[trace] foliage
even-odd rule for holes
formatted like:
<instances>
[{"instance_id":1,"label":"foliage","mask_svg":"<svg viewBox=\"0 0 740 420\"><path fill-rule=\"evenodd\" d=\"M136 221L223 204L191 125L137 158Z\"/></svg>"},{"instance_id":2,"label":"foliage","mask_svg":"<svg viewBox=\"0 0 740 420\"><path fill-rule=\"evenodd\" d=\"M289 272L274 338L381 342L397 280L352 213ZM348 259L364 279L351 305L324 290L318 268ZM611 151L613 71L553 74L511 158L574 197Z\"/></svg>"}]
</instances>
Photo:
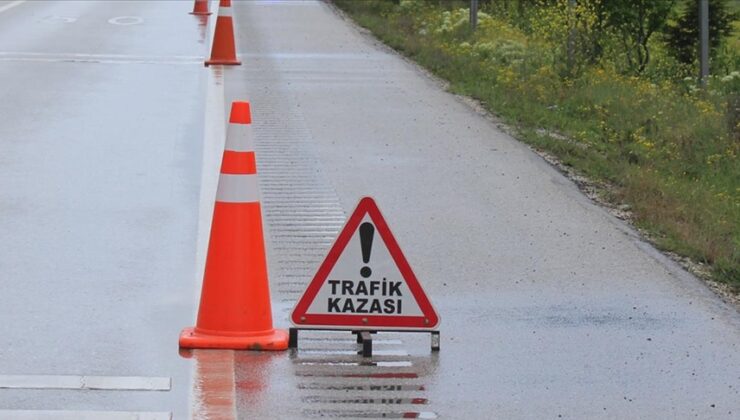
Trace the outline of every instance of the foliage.
<instances>
[{"instance_id":1,"label":"foliage","mask_svg":"<svg viewBox=\"0 0 740 420\"><path fill-rule=\"evenodd\" d=\"M574 2L567 0L541 0L528 26L534 35L545 37L555 45L569 45L568 58L571 67L586 64L592 65L598 62L606 52L614 59L613 64L629 73L643 73L651 59L651 39L656 32L663 28L667 17L673 8L674 0L662 0L658 2L651 0L581 0Z\"/></svg>"},{"instance_id":2,"label":"foliage","mask_svg":"<svg viewBox=\"0 0 740 420\"><path fill-rule=\"evenodd\" d=\"M519 2L498 0L483 5L478 30L471 32L465 2L401 0L398 5L380 0L333 0L363 25L371 29L377 36L451 82L452 91L474 97L519 130L523 140L550 153L592 179L615 186L604 197L631 207L637 224L652 234L656 245L711 265L717 278L740 288L740 112L740 73L735 65L728 72L710 77L707 91L696 88L696 81L656 34L668 9L647 7L656 2L628 2L637 5L633 11L616 10L627 2L612 0L581 0L570 9L567 0L527 0L525 4L538 6L519 9ZM625 28L637 28L632 43L642 49L642 59L623 42ZM729 50L727 63L737 63L737 50ZM628 66L631 53L635 69Z\"/></svg>"},{"instance_id":3,"label":"foliage","mask_svg":"<svg viewBox=\"0 0 740 420\"><path fill-rule=\"evenodd\" d=\"M675 0L613 0L601 3L603 13L607 18L608 24L618 33L623 46L629 67L639 73L643 72L650 60L650 37L665 26L667 19L675 4Z\"/></svg>"},{"instance_id":4,"label":"foliage","mask_svg":"<svg viewBox=\"0 0 740 420\"><path fill-rule=\"evenodd\" d=\"M604 14L603 0L583 0L574 4L567 0L560 0L550 1L540 0L538 5L528 17L527 32L529 36L543 40L554 47L555 58L559 74L566 76L578 75L587 65L591 65L598 61L602 54L604 48L605 38L608 30Z\"/></svg>"},{"instance_id":5,"label":"foliage","mask_svg":"<svg viewBox=\"0 0 740 420\"><path fill-rule=\"evenodd\" d=\"M665 38L672 55L681 63L691 64L696 61L699 35L698 14L698 8L695 0L684 0L681 14L676 22L669 24L665 31ZM716 58L720 47L725 39L731 35L733 31L732 22L738 18L737 14L730 11L725 0L709 0L709 41L711 57Z\"/></svg>"}]
</instances>

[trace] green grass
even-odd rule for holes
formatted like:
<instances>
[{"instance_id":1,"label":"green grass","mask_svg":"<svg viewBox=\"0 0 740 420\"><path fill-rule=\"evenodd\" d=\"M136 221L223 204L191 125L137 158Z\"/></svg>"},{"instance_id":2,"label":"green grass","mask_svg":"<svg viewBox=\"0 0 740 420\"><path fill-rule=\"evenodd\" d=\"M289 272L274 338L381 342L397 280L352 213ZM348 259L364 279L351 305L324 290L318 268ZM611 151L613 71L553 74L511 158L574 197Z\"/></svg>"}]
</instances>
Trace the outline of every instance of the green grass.
<instances>
[{"instance_id":1,"label":"green grass","mask_svg":"<svg viewBox=\"0 0 740 420\"><path fill-rule=\"evenodd\" d=\"M661 79L658 75L673 72L668 55L656 44L654 62L642 78L620 74L615 65L617 58L587 65L566 77L558 45L522 32L505 22L484 15L478 32L472 34L466 24L466 10L450 11L447 2L402 2L400 6L388 1L335 0L335 4L383 41L449 82L451 91L475 98L519 132L521 140L558 157L560 161L593 180L613 186L602 192L606 200L630 206L636 225L646 231L657 246L712 266L713 279L729 283L736 291L740 289L740 141L737 112L730 112L728 103L739 95L740 77L713 78L708 93L697 91L690 81ZM542 134L540 128L566 135L569 141Z\"/></svg>"}]
</instances>

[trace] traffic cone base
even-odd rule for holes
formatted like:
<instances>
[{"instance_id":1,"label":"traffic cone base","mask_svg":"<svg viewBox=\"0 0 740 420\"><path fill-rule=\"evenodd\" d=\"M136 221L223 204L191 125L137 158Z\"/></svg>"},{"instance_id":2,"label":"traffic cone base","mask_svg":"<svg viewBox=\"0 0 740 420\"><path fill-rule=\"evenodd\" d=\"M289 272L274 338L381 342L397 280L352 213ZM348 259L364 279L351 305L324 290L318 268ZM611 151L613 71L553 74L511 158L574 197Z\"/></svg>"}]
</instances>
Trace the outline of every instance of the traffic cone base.
<instances>
[{"instance_id":1,"label":"traffic cone base","mask_svg":"<svg viewBox=\"0 0 740 420\"><path fill-rule=\"evenodd\" d=\"M244 333L239 333L239 335L231 336L218 334L212 335L201 331L196 327L184 328L180 335L179 342L179 346L183 348L218 349L249 350L286 350L288 346L288 334L286 330L274 329L263 331Z\"/></svg>"},{"instance_id":2,"label":"traffic cone base","mask_svg":"<svg viewBox=\"0 0 740 420\"><path fill-rule=\"evenodd\" d=\"M203 16L206 15L210 15L211 13L209 10L209 0L195 0L194 7L193 11L189 14L195 15L199 15Z\"/></svg>"},{"instance_id":3,"label":"traffic cone base","mask_svg":"<svg viewBox=\"0 0 740 420\"><path fill-rule=\"evenodd\" d=\"M204 65L207 67L211 65L242 65L241 61L234 59L213 59L205 61Z\"/></svg>"}]
</instances>

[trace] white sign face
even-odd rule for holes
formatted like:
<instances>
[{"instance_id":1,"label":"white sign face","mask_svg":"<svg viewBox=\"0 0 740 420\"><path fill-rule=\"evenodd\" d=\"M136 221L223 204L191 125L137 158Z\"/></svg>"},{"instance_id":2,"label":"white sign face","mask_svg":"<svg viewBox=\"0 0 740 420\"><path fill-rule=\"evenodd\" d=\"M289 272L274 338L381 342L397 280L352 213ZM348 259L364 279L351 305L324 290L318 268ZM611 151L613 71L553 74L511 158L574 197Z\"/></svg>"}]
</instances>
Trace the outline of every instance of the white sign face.
<instances>
[{"instance_id":1,"label":"white sign face","mask_svg":"<svg viewBox=\"0 0 740 420\"><path fill-rule=\"evenodd\" d=\"M423 314L392 257L386 245L379 236L368 214L360 222L360 228L356 230L308 309L307 313L332 315L339 314L360 314L394 316L422 316Z\"/></svg>"},{"instance_id":2,"label":"white sign face","mask_svg":"<svg viewBox=\"0 0 740 420\"><path fill-rule=\"evenodd\" d=\"M291 322L299 327L310 328L329 327L333 329L406 330L428 331L437 327L439 323L439 317L420 284L373 199L365 196L360 201L332 246L328 254L291 314Z\"/></svg>"}]
</instances>

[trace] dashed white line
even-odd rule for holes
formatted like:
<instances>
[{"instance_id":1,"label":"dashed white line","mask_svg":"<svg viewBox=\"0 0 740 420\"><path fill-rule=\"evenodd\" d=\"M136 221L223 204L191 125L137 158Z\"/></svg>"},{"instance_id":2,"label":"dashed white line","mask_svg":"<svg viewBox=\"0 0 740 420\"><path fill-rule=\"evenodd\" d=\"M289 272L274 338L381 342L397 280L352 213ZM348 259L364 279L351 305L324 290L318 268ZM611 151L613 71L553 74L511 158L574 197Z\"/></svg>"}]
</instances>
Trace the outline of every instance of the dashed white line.
<instances>
[{"instance_id":1,"label":"dashed white line","mask_svg":"<svg viewBox=\"0 0 740 420\"><path fill-rule=\"evenodd\" d=\"M171 377L135 377L113 376L90 376L68 375L0 375L0 389L68 389L91 390L116 390L169 391L171 387Z\"/></svg>"},{"instance_id":2,"label":"dashed white line","mask_svg":"<svg viewBox=\"0 0 740 420\"><path fill-rule=\"evenodd\" d=\"M3 6L0 6L0 13L4 12L13 8L25 2L27 0L17 0Z\"/></svg>"},{"instance_id":3,"label":"dashed white line","mask_svg":"<svg viewBox=\"0 0 740 420\"><path fill-rule=\"evenodd\" d=\"M8 419L17 420L172 420L172 414L168 412L135 412L113 411L83 411L61 410L0 410L0 420Z\"/></svg>"}]
</instances>

